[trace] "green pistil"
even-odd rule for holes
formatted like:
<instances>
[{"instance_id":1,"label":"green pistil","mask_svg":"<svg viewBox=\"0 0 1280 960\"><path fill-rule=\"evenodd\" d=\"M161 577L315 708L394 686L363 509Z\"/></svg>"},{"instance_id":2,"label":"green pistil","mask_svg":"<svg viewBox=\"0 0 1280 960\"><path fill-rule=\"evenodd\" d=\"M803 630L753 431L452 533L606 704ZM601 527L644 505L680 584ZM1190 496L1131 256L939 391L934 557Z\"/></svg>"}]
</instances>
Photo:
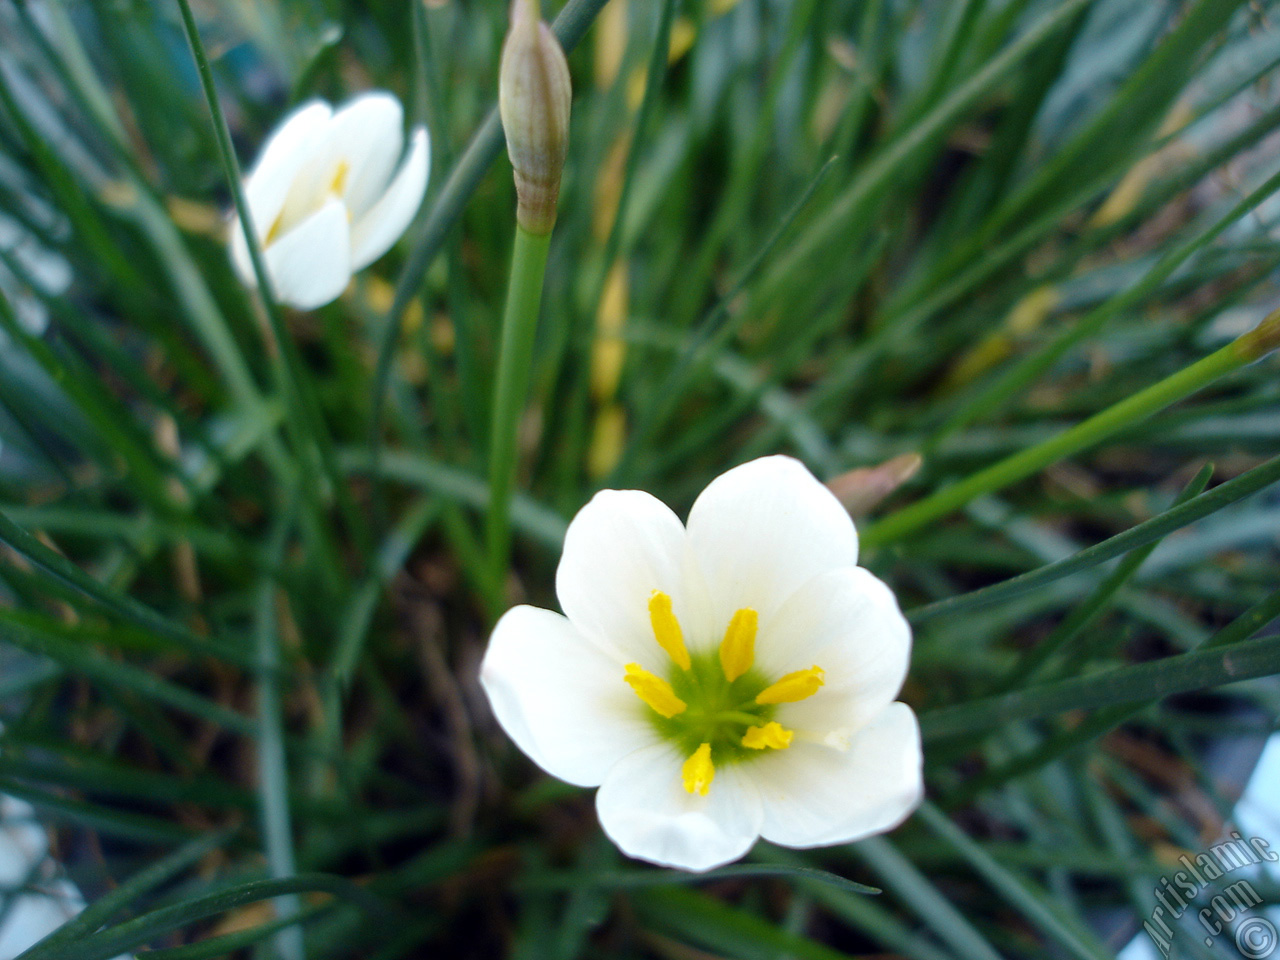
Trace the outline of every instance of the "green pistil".
<instances>
[{"instance_id":1,"label":"green pistil","mask_svg":"<svg viewBox=\"0 0 1280 960\"><path fill-rule=\"evenodd\" d=\"M712 762L717 766L761 755L763 751L743 747L741 741L750 726L762 726L774 718L775 706L755 704L755 696L769 685L767 679L753 668L732 682L725 679L715 649L704 653L691 655L691 667L687 672L672 664L667 677L676 695L688 705L685 711L671 718L664 718L648 707L641 705L650 721L665 739L676 744L683 755L690 756L703 742L711 744Z\"/></svg>"}]
</instances>

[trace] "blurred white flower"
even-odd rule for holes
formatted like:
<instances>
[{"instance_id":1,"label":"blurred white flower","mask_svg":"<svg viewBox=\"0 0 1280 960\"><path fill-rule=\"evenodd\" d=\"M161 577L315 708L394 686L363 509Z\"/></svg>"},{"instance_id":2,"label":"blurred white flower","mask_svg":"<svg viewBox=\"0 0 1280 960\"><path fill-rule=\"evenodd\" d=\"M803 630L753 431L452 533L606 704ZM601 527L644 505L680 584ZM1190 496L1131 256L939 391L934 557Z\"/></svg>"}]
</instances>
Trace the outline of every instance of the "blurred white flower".
<instances>
[{"instance_id":1,"label":"blurred white flower","mask_svg":"<svg viewBox=\"0 0 1280 960\"><path fill-rule=\"evenodd\" d=\"M550 774L580 786L601 786L595 801L603 829L626 854L656 863L692 870L707 870L744 856L758 837L792 848L845 843L893 828L913 810L923 795L919 723L909 707L895 700L909 665L911 631L888 587L857 564L857 536L849 516L832 494L794 459L770 456L733 469L710 484L693 505L686 528L665 505L642 491L602 491L578 513L567 531L556 587L564 615L528 606L514 607L496 625L480 676L498 720L523 751Z\"/></svg>"},{"instance_id":2,"label":"blurred white flower","mask_svg":"<svg viewBox=\"0 0 1280 960\"><path fill-rule=\"evenodd\" d=\"M0 213L0 249L3 253L0 263L0 293L5 297L24 329L38 335L45 331L48 321L48 311L44 298L62 295L69 288L72 278L71 269L65 258L42 245L23 224ZM8 265L12 264L23 276L16 274Z\"/></svg>"},{"instance_id":3,"label":"blurred white flower","mask_svg":"<svg viewBox=\"0 0 1280 960\"><path fill-rule=\"evenodd\" d=\"M64 875L61 868L51 856L45 830L36 818L33 808L27 802L8 796L0 796L0 882L6 894L4 910L0 914L0 958L8 959L18 956L79 914L86 907L80 892ZM125 954L116 960L129 960Z\"/></svg>"},{"instance_id":4,"label":"blurred white flower","mask_svg":"<svg viewBox=\"0 0 1280 960\"><path fill-rule=\"evenodd\" d=\"M429 173L429 141L425 127L414 127L404 161L403 110L397 98L385 92L372 92L355 97L337 110L319 99L297 108L270 137L245 182L246 201L264 251L266 267L276 295L283 302L300 309L312 309L334 300L344 291L353 274L383 255L409 226L422 200ZM244 230L236 219L231 232L231 255L239 274L250 286L256 283Z\"/></svg>"}]
</instances>

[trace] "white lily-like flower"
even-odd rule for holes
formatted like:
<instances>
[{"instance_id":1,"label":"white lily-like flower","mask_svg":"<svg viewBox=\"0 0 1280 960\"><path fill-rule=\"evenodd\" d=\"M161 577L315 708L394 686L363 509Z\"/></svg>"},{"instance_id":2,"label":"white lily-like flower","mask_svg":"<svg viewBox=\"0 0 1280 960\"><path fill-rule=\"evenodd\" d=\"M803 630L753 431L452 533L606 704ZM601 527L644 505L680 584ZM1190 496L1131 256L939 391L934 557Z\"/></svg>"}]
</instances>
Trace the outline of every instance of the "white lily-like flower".
<instances>
[{"instance_id":1,"label":"white lily-like flower","mask_svg":"<svg viewBox=\"0 0 1280 960\"><path fill-rule=\"evenodd\" d=\"M625 854L659 864L701 871L741 858L758 838L799 848L848 842L893 828L913 810L923 794L919 724L909 706L895 701L908 667L912 633L889 588L857 564L857 539L853 522L834 496L795 459L778 456L751 461L717 478L698 496L685 527L663 503L641 491L601 491L568 526L556 589L565 615L520 605L499 619L482 665L480 679L501 725L527 755L550 774L575 785L600 787L595 801L602 827Z\"/></svg>"},{"instance_id":2,"label":"white lily-like flower","mask_svg":"<svg viewBox=\"0 0 1280 960\"><path fill-rule=\"evenodd\" d=\"M429 141L425 126L414 127L404 160L403 110L398 100L387 92L371 92L355 97L337 110L317 99L294 110L269 138L244 184L247 204L264 253L267 271L278 299L300 309L312 309L338 298L356 272L382 256L407 228L421 204L429 174ZM231 229L231 255L237 271L249 286L256 283L245 234L237 218Z\"/></svg>"}]
</instances>

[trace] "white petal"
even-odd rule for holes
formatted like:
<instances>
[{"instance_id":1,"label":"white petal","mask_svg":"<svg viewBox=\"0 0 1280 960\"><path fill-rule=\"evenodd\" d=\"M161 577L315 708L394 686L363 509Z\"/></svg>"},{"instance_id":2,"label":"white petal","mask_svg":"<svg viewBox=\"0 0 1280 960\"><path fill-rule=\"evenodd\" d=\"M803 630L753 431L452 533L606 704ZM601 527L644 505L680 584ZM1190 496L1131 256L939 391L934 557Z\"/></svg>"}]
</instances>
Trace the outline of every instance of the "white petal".
<instances>
[{"instance_id":1,"label":"white petal","mask_svg":"<svg viewBox=\"0 0 1280 960\"><path fill-rule=\"evenodd\" d=\"M416 214L423 198L428 180L430 153L426 129L418 126L413 132L407 157L382 196L354 223L352 239L352 260L355 270L360 269L382 256L406 230Z\"/></svg>"},{"instance_id":2,"label":"white petal","mask_svg":"<svg viewBox=\"0 0 1280 960\"><path fill-rule=\"evenodd\" d=\"M277 299L299 309L312 309L330 302L340 296L351 278L349 230L345 206L336 199L330 201L267 248L265 254L267 267Z\"/></svg>"},{"instance_id":3,"label":"white petal","mask_svg":"<svg viewBox=\"0 0 1280 960\"><path fill-rule=\"evenodd\" d=\"M780 706L778 718L786 727L824 736L837 732L846 738L897 698L910 662L911 629L889 588L865 568L844 567L818 575L795 592L769 620L761 624L756 643L756 665L767 678L818 665L825 671L825 685L809 699Z\"/></svg>"},{"instance_id":4,"label":"white petal","mask_svg":"<svg viewBox=\"0 0 1280 960\"><path fill-rule=\"evenodd\" d=\"M795 742L785 750L771 751L748 767L759 789L764 804L765 818L761 833L766 840L789 847L810 847L849 842L891 829L905 819L918 804L923 794L922 759L919 727L913 711L903 703L893 703L859 731L846 752L813 743Z\"/></svg>"},{"instance_id":5,"label":"white petal","mask_svg":"<svg viewBox=\"0 0 1280 960\"><path fill-rule=\"evenodd\" d=\"M601 825L613 842L627 855L661 865L701 872L741 858L751 847L760 833L762 810L759 794L749 779L741 775L741 767L718 768L707 797L685 791L680 771L685 759L668 744L658 744L630 754L609 771L595 801Z\"/></svg>"},{"instance_id":6,"label":"white petal","mask_svg":"<svg viewBox=\"0 0 1280 960\"><path fill-rule=\"evenodd\" d=\"M384 194L404 148L403 110L397 97L382 91L374 91L354 98L335 114L329 128L335 151L349 167L342 196L355 222Z\"/></svg>"},{"instance_id":7,"label":"white petal","mask_svg":"<svg viewBox=\"0 0 1280 960\"><path fill-rule=\"evenodd\" d=\"M314 142L314 137L325 129L333 114L330 104L320 100L313 100L300 106L290 113L276 128L261 149L258 158L246 179L253 182L261 178L273 179L282 169L287 170L296 165L299 152L305 154Z\"/></svg>"},{"instance_id":8,"label":"white petal","mask_svg":"<svg viewBox=\"0 0 1280 960\"><path fill-rule=\"evenodd\" d=\"M658 735L647 718L646 708L624 681L624 667L582 637L566 618L554 612L520 605L507 612L496 625L481 668L480 680L500 723L524 753L551 775L580 786L598 786L618 759L654 742Z\"/></svg>"},{"instance_id":9,"label":"white petal","mask_svg":"<svg viewBox=\"0 0 1280 960\"><path fill-rule=\"evenodd\" d=\"M603 490L577 513L567 530L556 580L557 596L567 617L590 639L626 662L634 661L663 676L671 663L655 640L648 607L654 589L669 594L689 648L706 635L705 602L700 581L690 562L684 527L669 507L642 491Z\"/></svg>"},{"instance_id":10,"label":"white petal","mask_svg":"<svg viewBox=\"0 0 1280 960\"><path fill-rule=\"evenodd\" d=\"M260 152L259 158L245 180L244 191L250 214L259 237L265 237L281 212L288 194L299 171L322 141L332 114L330 106L322 101L312 101L293 111L273 133ZM245 282L253 283L253 274L242 229L238 217L232 225L231 238L233 262Z\"/></svg>"},{"instance_id":11,"label":"white petal","mask_svg":"<svg viewBox=\"0 0 1280 960\"><path fill-rule=\"evenodd\" d=\"M0 796L0 882L7 888L20 888L25 884L35 868L48 854L48 842L47 835L39 823L30 804L9 796Z\"/></svg>"},{"instance_id":12,"label":"white petal","mask_svg":"<svg viewBox=\"0 0 1280 960\"><path fill-rule=\"evenodd\" d=\"M852 521L835 496L798 461L788 457L774 456L755 460L722 474L705 489L693 506L688 521L689 538L711 594L715 622L726 624L737 608L755 607L762 622L770 617L792 592L811 578L830 569L856 564L857 540Z\"/></svg>"}]
</instances>

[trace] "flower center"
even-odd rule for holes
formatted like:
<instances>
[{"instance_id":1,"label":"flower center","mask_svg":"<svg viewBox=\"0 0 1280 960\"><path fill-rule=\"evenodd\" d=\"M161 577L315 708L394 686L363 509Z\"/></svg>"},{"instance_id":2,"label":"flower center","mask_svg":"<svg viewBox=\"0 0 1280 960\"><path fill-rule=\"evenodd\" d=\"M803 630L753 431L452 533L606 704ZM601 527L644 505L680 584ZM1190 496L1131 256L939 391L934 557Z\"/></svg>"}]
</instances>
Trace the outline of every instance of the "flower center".
<instances>
[{"instance_id":1,"label":"flower center","mask_svg":"<svg viewBox=\"0 0 1280 960\"><path fill-rule=\"evenodd\" d=\"M634 663L626 665L623 679L649 708L648 715L663 737L674 742L687 757L680 774L687 792L707 796L718 765L760 755L760 751L788 748L794 734L772 718L777 705L809 698L824 684L824 673L818 665L790 673L772 682L753 666L758 616L753 608L743 608L733 613L717 652L690 655L669 595L655 590L649 601L650 620L656 642L668 655L672 663L666 679Z\"/></svg>"}]
</instances>

